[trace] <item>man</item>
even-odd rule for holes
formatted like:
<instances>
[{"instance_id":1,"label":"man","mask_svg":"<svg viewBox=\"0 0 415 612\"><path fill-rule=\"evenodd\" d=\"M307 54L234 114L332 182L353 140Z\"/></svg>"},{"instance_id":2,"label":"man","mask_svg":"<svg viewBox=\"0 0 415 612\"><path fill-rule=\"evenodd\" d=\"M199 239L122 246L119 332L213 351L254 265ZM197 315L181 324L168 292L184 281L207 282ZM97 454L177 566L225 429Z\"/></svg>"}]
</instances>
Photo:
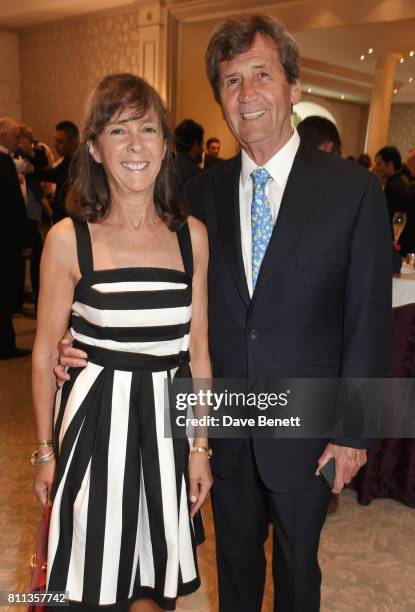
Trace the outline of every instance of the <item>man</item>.
<instances>
[{"instance_id":1,"label":"man","mask_svg":"<svg viewBox=\"0 0 415 612\"><path fill-rule=\"evenodd\" d=\"M209 343L214 377L232 378L293 377L382 377L387 369L391 312L391 279L390 238L385 201L378 180L358 166L299 144L299 137L290 124L291 106L300 100L299 61L296 44L277 21L268 17L246 17L225 22L214 30L206 55L207 74L228 126L241 145L242 154L211 169L187 184L185 193L192 212L206 223L210 244L209 281ZM274 527L274 551L273 572L276 591L275 604L277 612L315 612L319 610L321 573L316 559L320 534L331 493L316 473L332 456L336 460L336 476L333 492L339 492L365 462L364 440L290 439L212 440L214 481L213 494L221 612L260 612L266 571L263 548L270 517Z\"/></svg>"},{"instance_id":2,"label":"man","mask_svg":"<svg viewBox=\"0 0 415 612\"><path fill-rule=\"evenodd\" d=\"M277 21L269 17L256 16L227 21L214 30L206 55L207 74L229 127L241 145L242 155L217 165L186 184L185 195L192 210L207 225L210 245L209 274L209 343L214 376L222 378L367 377L384 376L388 357L391 304L390 237L385 203L379 181L357 165L348 164L336 156L299 146L299 137L290 124L291 106L300 99L299 60L296 44ZM315 612L319 611L321 575L317 559L319 538L331 493L316 473L332 456L336 461L334 492L339 492L366 460L362 440L292 439L212 439L214 480L213 495L219 586L219 612L261 612L265 575L264 545L270 519L274 527L274 557L275 609L279 612ZM63 360L63 365L80 365L79 359ZM64 352L75 355L73 348Z\"/></svg>"},{"instance_id":3,"label":"man","mask_svg":"<svg viewBox=\"0 0 415 612\"><path fill-rule=\"evenodd\" d=\"M204 131L202 127L192 120L186 119L176 126L174 133L174 141L176 152L174 163L174 170L177 194L181 194L186 183L189 179L201 173L200 165L202 161Z\"/></svg>"},{"instance_id":4,"label":"man","mask_svg":"<svg viewBox=\"0 0 415 612\"><path fill-rule=\"evenodd\" d=\"M415 212L411 200L413 196L413 191L410 187L409 180L402 173L402 169L401 156L399 151L396 147L388 146L379 150L375 157L375 166L374 170L379 176L384 187L384 191L388 207L391 229L393 232L393 218L396 212L406 213L406 224L398 241L400 250L399 255L404 256L409 252L413 252L414 244L414 240L413 233L415 225Z\"/></svg>"},{"instance_id":5,"label":"man","mask_svg":"<svg viewBox=\"0 0 415 612\"><path fill-rule=\"evenodd\" d=\"M297 128L301 140L309 144L309 146L314 147L327 152L341 155L341 140L336 125L327 118L319 116L309 116L300 122Z\"/></svg>"},{"instance_id":6,"label":"man","mask_svg":"<svg viewBox=\"0 0 415 612\"><path fill-rule=\"evenodd\" d=\"M36 309L38 300L40 276L40 264L43 247L43 241L40 229L40 225L42 218L42 211L44 199L44 194L40 181L33 173L33 168L38 168L40 169L48 167L48 159L44 148L34 139L32 129L27 126L21 126L21 133L19 141L19 145L16 153L22 160L26 160L32 168L32 172L28 173L25 178L21 176L20 180L23 178L26 192L26 208L28 216L28 243L31 249L30 264L30 274L34 303ZM25 265L23 271L23 286L24 288Z\"/></svg>"},{"instance_id":7,"label":"man","mask_svg":"<svg viewBox=\"0 0 415 612\"><path fill-rule=\"evenodd\" d=\"M20 134L20 125L12 119L5 117L0 119L0 204L1 208L0 241L0 271L2 282L2 289L0 297L0 359L26 356L31 351L16 348L16 337L13 325L12 316L18 302L20 270L22 258L22 252L25 246L27 226L27 215L24 201L18 178L16 167L11 156L17 148Z\"/></svg>"},{"instance_id":8,"label":"man","mask_svg":"<svg viewBox=\"0 0 415 612\"><path fill-rule=\"evenodd\" d=\"M62 121L55 126L55 147L57 154L63 159L53 168L36 169L35 174L36 178L42 181L56 184L56 188L52 203L52 220L54 224L68 215L65 203L68 190L68 178L70 165L73 157L79 144L79 131L77 126L71 121Z\"/></svg>"},{"instance_id":9,"label":"man","mask_svg":"<svg viewBox=\"0 0 415 612\"><path fill-rule=\"evenodd\" d=\"M203 168L207 169L216 163L223 161L220 157L220 152L221 144L219 139L215 137L212 137L207 140L206 147L203 164Z\"/></svg>"},{"instance_id":10,"label":"man","mask_svg":"<svg viewBox=\"0 0 415 612\"><path fill-rule=\"evenodd\" d=\"M395 212L406 212L408 205L408 181L402 177L401 166L401 156L399 151L396 147L388 146L379 150L376 154L375 159L374 172L379 175L384 189L389 211L390 220L392 221Z\"/></svg>"}]
</instances>

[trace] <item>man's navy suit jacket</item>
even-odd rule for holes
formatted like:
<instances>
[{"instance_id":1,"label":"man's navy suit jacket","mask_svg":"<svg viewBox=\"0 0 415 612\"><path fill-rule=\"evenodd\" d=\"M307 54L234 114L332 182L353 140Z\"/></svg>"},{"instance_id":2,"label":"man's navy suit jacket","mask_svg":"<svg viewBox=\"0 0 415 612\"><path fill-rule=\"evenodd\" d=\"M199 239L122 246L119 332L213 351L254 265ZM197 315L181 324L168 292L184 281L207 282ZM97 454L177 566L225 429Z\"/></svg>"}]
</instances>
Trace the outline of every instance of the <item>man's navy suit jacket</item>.
<instances>
[{"instance_id":1,"label":"man's navy suit jacket","mask_svg":"<svg viewBox=\"0 0 415 612\"><path fill-rule=\"evenodd\" d=\"M213 167L187 184L185 198L192 214L204 222L208 231L210 252L208 277L209 297L209 345L214 377L227 378L289 377L350 378L384 377L388 370L392 310L391 301L391 236L386 203L378 178L354 162L343 160L334 155L308 148L301 143L291 170L271 239L263 261L252 299L248 291L242 258L239 207L239 187L241 160L239 156ZM290 491L314 486L318 480L314 475L319 458L329 439L253 439L253 446L256 462L263 481L272 491ZM238 453L242 450L241 440L211 439L213 450L212 470L215 474L225 478L230 477L238 462ZM332 440L340 444L356 447L366 447L365 440Z\"/></svg>"}]
</instances>

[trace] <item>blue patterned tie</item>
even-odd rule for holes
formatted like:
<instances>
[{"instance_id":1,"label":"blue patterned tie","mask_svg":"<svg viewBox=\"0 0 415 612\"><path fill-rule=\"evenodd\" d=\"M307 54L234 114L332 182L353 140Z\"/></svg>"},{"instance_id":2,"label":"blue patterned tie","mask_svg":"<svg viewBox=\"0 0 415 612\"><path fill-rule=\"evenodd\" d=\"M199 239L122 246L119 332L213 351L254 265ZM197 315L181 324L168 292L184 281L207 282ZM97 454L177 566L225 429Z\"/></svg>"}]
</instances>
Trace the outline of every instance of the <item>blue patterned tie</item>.
<instances>
[{"instance_id":1,"label":"blue patterned tie","mask_svg":"<svg viewBox=\"0 0 415 612\"><path fill-rule=\"evenodd\" d=\"M270 205L265 193L265 189L266 185L272 178L264 168L256 168L251 174L253 185L253 194L251 212L252 246L252 276L253 288L255 288L259 272L273 229L273 222Z\"/></svg>"}]
</instances>

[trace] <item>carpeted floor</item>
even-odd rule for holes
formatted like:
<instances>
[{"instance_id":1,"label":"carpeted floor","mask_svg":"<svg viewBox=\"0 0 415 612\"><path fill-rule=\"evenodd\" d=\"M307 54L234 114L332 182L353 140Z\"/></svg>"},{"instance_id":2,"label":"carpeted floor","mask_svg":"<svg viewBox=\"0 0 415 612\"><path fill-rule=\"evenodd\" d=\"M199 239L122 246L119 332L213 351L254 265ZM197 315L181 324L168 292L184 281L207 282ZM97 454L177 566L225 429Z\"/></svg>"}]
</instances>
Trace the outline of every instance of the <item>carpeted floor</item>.
<instances>
[{"instance_id":1,"label":"carpeted floor","mask_svg":"<svg viewBox=\"0 0 415 612\"><path fill-rule=\"evenodd\" d=\"M415 612L415 511L391 500L377 500L367 507L359 506L352 491L342 493L340 508L337 513L328 517L322 537L320 559L323 572L322 612ZM0 518L0 590L15 591L28 591L29 561L33 548L36 525L40 517L40 509L31 491L32 470L29 459L35 440L30 394L30 357L0 363L0 489L1 495ZM199 592L181 600L177 608L178 612L216 612L218 608L215 567L214 535L210 508L208 504L204 512L208 539L200 549L199 557L203 584ZM35 319L19 316L15 320L19 347L28 347L32 345L35 326ZM272 586L268 572L263 612L272 612ZM25 609L4 607L5 612ZM266 549L270 557L270 545Z\"/></svg>"}]
</instances>

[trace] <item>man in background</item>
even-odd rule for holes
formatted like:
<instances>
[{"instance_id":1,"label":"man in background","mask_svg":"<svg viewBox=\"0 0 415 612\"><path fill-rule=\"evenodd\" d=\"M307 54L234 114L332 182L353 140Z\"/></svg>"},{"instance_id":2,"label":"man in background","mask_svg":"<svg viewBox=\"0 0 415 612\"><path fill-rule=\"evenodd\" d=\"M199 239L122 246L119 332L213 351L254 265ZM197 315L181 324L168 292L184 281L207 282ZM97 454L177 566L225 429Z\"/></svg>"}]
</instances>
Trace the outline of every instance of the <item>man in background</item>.
<instances>
[{"instance_id":1,"label":"man in background","mask_svg":"<svg viewBox=\"0 0 415 612\"><path fill-rule=\"evenodd\" d=\"M329 153L334 153L341 156L341 140L336 125L327 118L319 116L309 116L299 123L297 127L298 132L302 141L313 147Z\"/></svg>"},{"instance_id":2,"label":"man in background","mask_svg":"<svg viewBox=\"0 0 415 612\"><path fill-rule=\"evenodd\" d=\"M11 156L17 148L21 131L18 123L11 118L3 117L0 121L0 273L2 285L0 296L0 359L26 356L31 351L16 348L16 337L13 325L12 316L17 306L19 289L19 271L21 267L22 253L25 246L27 231L27 214L15 164Z\"/></svg>"},{"instance_id":3,"label":"man in background","mask_svg":"<svg viewBox=\"0 0 415 612\"><path fill-rule=\"evenodd\" d=\"M176 126L174 133L174 143L176 152L174 160L174 171L177 194L181 194L187 181L201 173L200 165L203 159L203 145L204 131L202 127L193 120L187 119Z\"/></svg>"},{"instance_id":4,"label":"man in background","mask_svg":"<svg viewBox=\"0 0 415 612\"><path fill-rule=\"evenodd\" d=\"M77 126L71 121L62 121L55 126L55 148L57 153L62 159L54 168L36 169L35 174L36 178L42 181L56 184L56 188L52 203L52 220L54 224L68 215L65 203L68 190L68 182L69 170L72 159L79 144L79 131Z\"/></svg>"},{"instance_id":5,"label":"man in background","mask_svg":"<svg viewBox=\"0 0 415 612\"><path fill-rule=\"evenodd\" d=\"M410 234L414 225L414 218L413 210L410 204L411 193L408 179L402 175L401 167L402 163L401 155L396 147L384 147L376 153L375 158L374 172L378 174L382 183L388 205L390 223L393 229L393 218L396 212L406 213L406 225L398 241L401 247L400 255L406 255L406 253L411 252L414 246L414 240Z\"/></svg>"},{"instance_id":6,"label":"man in background","mask_svg":"<svg viewBox=\"0 0 415 612\"><path fill-rule=\"evenodd\" d=\"M207 169L213 165L218 162L223 161L221 157L219 157L220 153L221 144L219 139L215 137L212 137L207 140L205 153L204 158L203 168Z\"/></svg>"}]
</instances>

